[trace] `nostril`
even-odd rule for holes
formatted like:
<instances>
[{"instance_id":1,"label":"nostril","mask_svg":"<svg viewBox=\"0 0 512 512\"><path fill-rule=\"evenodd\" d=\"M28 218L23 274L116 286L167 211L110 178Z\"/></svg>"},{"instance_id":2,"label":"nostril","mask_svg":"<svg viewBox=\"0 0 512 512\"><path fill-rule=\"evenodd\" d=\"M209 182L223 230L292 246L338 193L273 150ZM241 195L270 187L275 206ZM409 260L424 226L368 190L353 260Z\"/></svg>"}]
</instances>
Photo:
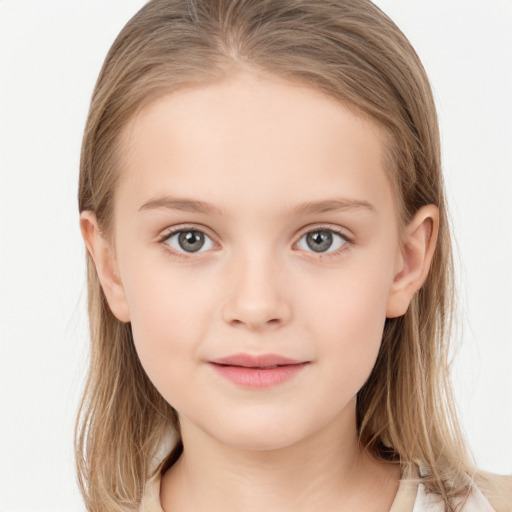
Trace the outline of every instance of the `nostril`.
<instances>
[{"instance_id":1,"label":"nostril","mask_svg":"<svg viewBox=\"0 0 512 512\"><path fill-rule=\"evenodd\" d=\"M274 329L289 322L292 316L291 309L291 303L283 297L246 296L236 295L228 299L226 303L222 308L222 316L224 321L233 327L239 327L241 323L247 328L252 330L265 329Z\"/></svg>"}]
</instances>

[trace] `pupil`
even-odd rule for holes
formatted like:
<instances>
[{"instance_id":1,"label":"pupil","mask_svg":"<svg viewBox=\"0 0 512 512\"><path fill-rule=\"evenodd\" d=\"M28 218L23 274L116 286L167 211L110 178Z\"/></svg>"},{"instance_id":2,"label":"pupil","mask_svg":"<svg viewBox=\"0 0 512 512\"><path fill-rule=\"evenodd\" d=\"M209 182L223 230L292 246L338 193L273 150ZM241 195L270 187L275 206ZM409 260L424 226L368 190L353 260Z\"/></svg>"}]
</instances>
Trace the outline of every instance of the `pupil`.
<instances>
[{"instance_id":1,"label":"pupil","mask_svg":"<svg viewBox=\"0 0 512 512\"><path fill-rule=\"evenodd\" d=\"M204 235L197 231L189 231L180 233L179 238L179 242L181 247L185 250L189 252L197 252L202 246L204 242Z\"/></svg>"},{"instance_id":2,"label":"pupil","mask_svg":"<svg viewBox=\"0 0 512 512\"><path fill-rule=\"evenodd\" d=\"M318 252L322 252L330 247L332 243L332 234L327 231L317 231L311 233L307 235L307 241L308 245L313 251Z\"/></svg>"}]
</instances>

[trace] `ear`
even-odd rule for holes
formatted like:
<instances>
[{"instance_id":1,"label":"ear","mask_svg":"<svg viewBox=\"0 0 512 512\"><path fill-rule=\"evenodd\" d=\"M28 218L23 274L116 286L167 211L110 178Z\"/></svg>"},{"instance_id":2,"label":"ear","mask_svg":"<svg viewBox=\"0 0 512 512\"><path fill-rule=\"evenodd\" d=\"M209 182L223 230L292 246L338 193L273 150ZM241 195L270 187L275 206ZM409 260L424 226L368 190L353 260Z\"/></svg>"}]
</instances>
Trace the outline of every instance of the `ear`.
<instances>
[{"instance_id":1,"label":"ear","mask_svg":"<svg viewBox=\"0 0 512 512\"><path fill-rule=\"evenodd\" d=\"M115 257L115 252L109 241L104 238L99 227L95 214L90 211L83 211L80 216L80 229L89 254L94 262L100 282L110 308L115 317L122 322L130 322L130 316L124 288L118 273L117 263Z\"/></svg>"},{"instance_id":2,"label":"ear","mask_svg":"<svg viewBox=\"0 0 512 512\"><path fill-rule=\"evenodd\" d=\"M399 255L397 269L388 298L386 310L386 317L391 318L398 317L405 314L414 295L421 287L426 280L436 245L439 228L439 215L438 208L433 205L426 205L418 210L406 229L404 240Z\"/></svg>"}]
</instances>

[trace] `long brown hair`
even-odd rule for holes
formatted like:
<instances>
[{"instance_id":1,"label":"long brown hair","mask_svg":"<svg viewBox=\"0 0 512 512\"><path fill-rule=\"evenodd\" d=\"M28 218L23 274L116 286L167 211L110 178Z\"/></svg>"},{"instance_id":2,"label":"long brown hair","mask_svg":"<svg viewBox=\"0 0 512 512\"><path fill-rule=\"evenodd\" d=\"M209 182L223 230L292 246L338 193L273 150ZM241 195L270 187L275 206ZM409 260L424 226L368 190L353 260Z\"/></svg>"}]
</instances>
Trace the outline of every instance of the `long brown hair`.
<instances>
[{"instance_id":1,"label":"long brown hair","mask_svg":"<svg viewBox=\"0 0 512 512\"><path fill-rule=\"evenodd\" d=\"M386 320L381 349L374 370L357 396L357 425L361 447L380 459L408 466L421 465L425 487L443 498L449 511L453 509L451 498L467 494L474 471L457 419L449 378L449 337L453 306L452 253L440 161L440 146L436 111L428 78L412 46L393 22L369 0L151 0L127 23L113 44L104 62L93 95L83 141L80 166L79 209L94 212L105 235L112 230L112 212L121 155L120 133L137 111L164 94L191 84L208 83L226 77L238 68L249 67L315 88L366 115L383 127L389 138L387 170L396 195L401 226L405 225L422 205L435 204L440 210L440 232L429 275L404 316ZM170 429L180 436L176 412L160 395L143 371L133 344L130 325L119 322L109 310L91 258L87 257L91 350L91 359L88 377L76 429L76 448L79 482L89 511L124 511L136 509L144 483L150 475L156 447ZM179 441L163 468L175 461L181 449Z\"/></svg>"}]
</instances>

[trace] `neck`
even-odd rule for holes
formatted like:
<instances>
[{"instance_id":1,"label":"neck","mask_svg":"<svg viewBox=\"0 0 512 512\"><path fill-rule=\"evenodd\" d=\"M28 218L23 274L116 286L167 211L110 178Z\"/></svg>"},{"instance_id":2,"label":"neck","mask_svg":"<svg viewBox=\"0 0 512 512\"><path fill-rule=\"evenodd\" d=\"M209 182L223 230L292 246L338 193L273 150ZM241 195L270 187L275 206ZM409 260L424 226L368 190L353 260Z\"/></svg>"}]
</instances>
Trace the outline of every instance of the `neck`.
<instances>
[{"instance_id":1,"label":"neck","mask_svg":"<svg viewBox=\"0 0 512 512\"><path fill-rule=\"evenodd\" d=\"M383 487L389 484L389 478L385 478L381 467L376 466L369 456L362 453L358 442L355 421L355 400L342 414L320 431L289 445L267 450L249 450L219 442L184 418L180 419L184 450L180 458L163 476L161 488L161 502L165 511L194 511L213 510L254 512L263 510L300 511L335 510L349 505L355 509L373 510L370 504L382 497ZM387 499L390 506L396 490L397 483ZM395 467L394 477L400 478Z\"/></svg>"}]
</instances>

